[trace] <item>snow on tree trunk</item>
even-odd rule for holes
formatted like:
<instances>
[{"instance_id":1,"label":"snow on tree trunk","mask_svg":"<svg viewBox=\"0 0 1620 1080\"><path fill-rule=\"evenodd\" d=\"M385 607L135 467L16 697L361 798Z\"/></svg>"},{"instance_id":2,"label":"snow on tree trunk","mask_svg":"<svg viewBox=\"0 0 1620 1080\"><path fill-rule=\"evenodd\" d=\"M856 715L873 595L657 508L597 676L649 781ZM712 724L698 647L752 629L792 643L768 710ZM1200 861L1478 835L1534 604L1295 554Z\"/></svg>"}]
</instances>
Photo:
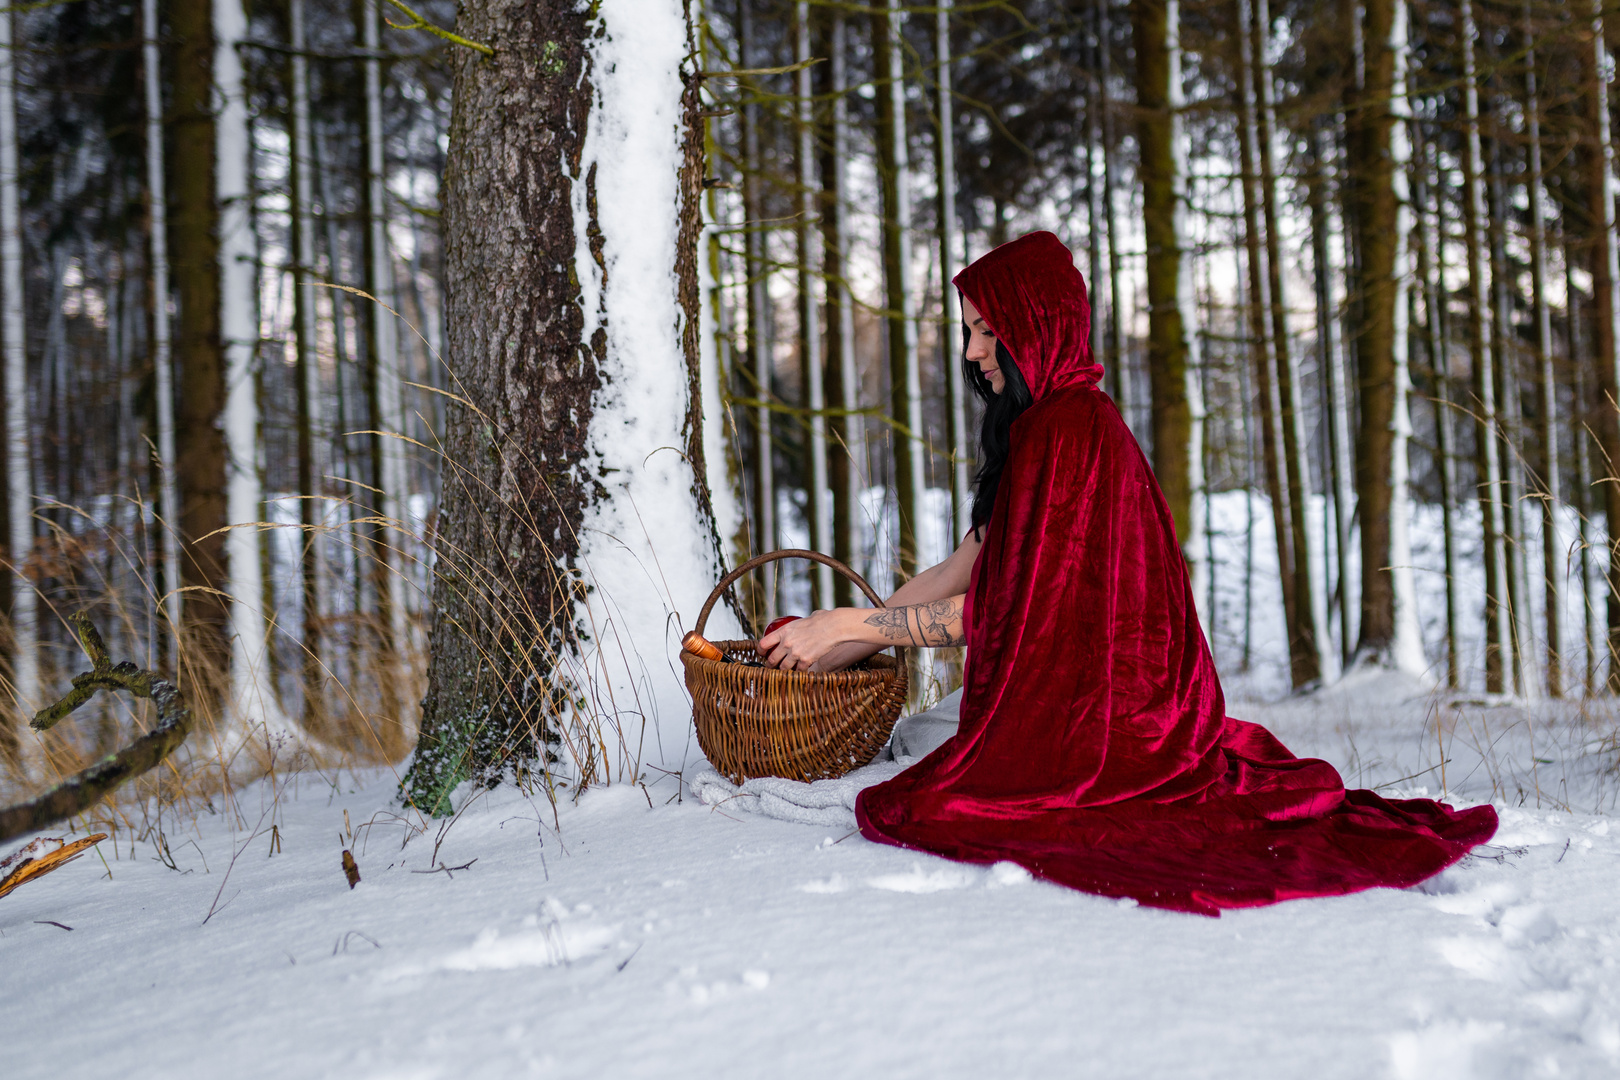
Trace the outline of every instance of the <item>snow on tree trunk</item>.
<instances>
[{"instance_id":1,"label":"snow on tree trunk","mask_svg":"<svg viewBox=\"0 0 1620 1080\"><path fill-rule=\"evenodd\" d=\"M215 111L215 190L219 216L220 331L225 357L226 518L230 526L225 543L228 578L224 591L230 598L231 652L230 656L231 722L226 749L261 725L275 736L294 734L284 717L270 675L261 550L262 493L257 461L259 415L256 374L258 259L251 213L251 148L240 46L248 27L240 0L213 0Z\"/></svg>"},{"instance_id":2,"label":"snow on tree trunk","mask_svg":"<svg viewBox=\"0 0 1620 1080\"><path fill-rule=\"evenodd\" d=\"M179 501L175 470L175 427L169 301L170 294L167 225L167 191L164 172L164 145L159 40L161 31L156 0L143 0L143 63L152 309L152 354L157 430L161 563L163 579L161 610L167 625L168 657L177 657L183 594L180 589Z\"/></svg>"},{"instance_id":3,"label":"snow on tree trunk","mask_svg":"<svg viewBox=\"0 0 1620 1080\"><path fill-rule=\"evenodd\" d=\"M1138 109L1149 312L1148 357L1151 397L1153 466L1171 511L1203 619L1207 592L1202 453L1204 409L1198 375L1199 361L1189 260L1184 258L1187 157L1186 137L1180 117L1183 106L1178 0L1141 0L1132 6L1137 66Z\"/></svg>"},{"instance_id":4,"label":"snow on tree trunk","mask_svg":"<svg viewBox=\"0 0 1620 1080\"><path fill-rule=\"evenodd\" d=\"M1356 470L1362 542L1362 600L1358 663L1388 666L1419 675L1425 668L1415 611L1410 568L1406 444L1411 428L1405 400L1410 390L1406 365L1406 231L1409 214L1405 172L1408 147L1401 118L1405 110L1406 15L1403 0L1371 0L1363 6L1365 40L1369 42L1362 85L1350 94L1347 151L1356 243L1361 259L1359 286L1362 300L1357 354L1360 362L1361 404Z\"/></svg>"},{"instance_id":5,"label":"snow on tree trunk","mask_svg":"<svg viewBox=\"0 0 1620 1080\"><path fill-rule=\"evenodd\" d=\"M44 764L38 737L24 725L41 705L37 639L37 605L33 585L23 570L31 557L34 544L29 405L19 188L19 171L14 34L15 12L0 12L0 342L4 352L5 450L7 507L9 524L8 559L13 580L10 616L13 641L11 686L18 725L16 735L19 764L24 777L40 777Z\"/></svg>"},{"instance_id":6,"label":"snow on tree trunk","mask_svg":"<svg viewBox=\"0 0 1620 1080\"><path fill-rule=\"evenodd\" d=\"M653 777L649 765L681 770L698 757L676 651L721 571L706 461L718 444L703 432L700 335L698 262L701 146L683 138L683 125L696 122L689 26L676 2L580 13L570 1L479 0L462 6L457 32L494 48L494 58L454 49L455 94L444 190L447 324L455 401L448 407L428 687L418 754L404 785L407 798L429 812L444 813L455 784L544 768L586 783ZM710 636L734 635L737 623L722 605L710 619Z\"/></svg>"}]
</instances>

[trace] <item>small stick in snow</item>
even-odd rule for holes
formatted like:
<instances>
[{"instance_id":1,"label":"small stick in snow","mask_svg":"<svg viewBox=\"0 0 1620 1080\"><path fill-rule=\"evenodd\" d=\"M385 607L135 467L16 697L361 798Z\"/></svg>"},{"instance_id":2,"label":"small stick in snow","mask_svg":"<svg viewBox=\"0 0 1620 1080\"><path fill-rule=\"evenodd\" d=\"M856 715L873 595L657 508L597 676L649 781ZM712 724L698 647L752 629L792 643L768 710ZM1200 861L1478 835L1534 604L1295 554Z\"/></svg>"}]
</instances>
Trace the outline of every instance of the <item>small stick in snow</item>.
<instances>
[{"instance_id":1,"label":"small stick in snow","mask_svg":"<svg viewBox=\"0 0 1620 1080\"><path fill-rule=\"evenodd\" d=\"M342 854L342 866L346 879L351 890L362 880L355 860L352 854L348 849L343 849Z\"/></svg>"},{"instance_id":2,"label":"small stick in snow","mask_svg":"<svg viewBox=\"0 0 1620 1080\"><path fill-rule=\"evenodd\" d=\"M72 927L53 920L34 920L35 924L44 925L49 925L57 927L66 931L73 931Z\"/></svg>"}]
</instances>

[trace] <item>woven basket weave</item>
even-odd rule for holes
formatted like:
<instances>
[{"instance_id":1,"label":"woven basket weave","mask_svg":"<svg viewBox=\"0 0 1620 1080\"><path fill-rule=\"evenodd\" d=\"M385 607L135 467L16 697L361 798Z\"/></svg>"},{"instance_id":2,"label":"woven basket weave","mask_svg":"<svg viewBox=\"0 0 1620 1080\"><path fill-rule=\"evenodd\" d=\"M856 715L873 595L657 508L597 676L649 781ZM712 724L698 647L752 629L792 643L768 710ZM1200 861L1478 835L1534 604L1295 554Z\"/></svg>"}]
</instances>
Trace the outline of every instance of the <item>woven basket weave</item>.
<instances>
[{"instance_id":1,"label":"woven basket weave","mask_svg":"<svg viewBox=\"0 0 1620 1080\"><path fill-rule=\"evenodd\" d=\"M867 669L827 673L789 671L734 662L744 658L757 658L755 640L728 640L713 642L725 654L723 660L709 660L682 649L686 684L691 694L698 743L713 766L736 782L752 777L773 776L808 781L838 777L870 761L888 740L908 694L906 667L892 656L873 655ZM699 614L695 629L701 635L710 612L725 590L743 575L769 562L796 557L824 563L851 580L878 608L885 605L863 579L839 561L811 550L785 549L755 557L728 574L713 591Z\"/></svg>"}]
</instances>

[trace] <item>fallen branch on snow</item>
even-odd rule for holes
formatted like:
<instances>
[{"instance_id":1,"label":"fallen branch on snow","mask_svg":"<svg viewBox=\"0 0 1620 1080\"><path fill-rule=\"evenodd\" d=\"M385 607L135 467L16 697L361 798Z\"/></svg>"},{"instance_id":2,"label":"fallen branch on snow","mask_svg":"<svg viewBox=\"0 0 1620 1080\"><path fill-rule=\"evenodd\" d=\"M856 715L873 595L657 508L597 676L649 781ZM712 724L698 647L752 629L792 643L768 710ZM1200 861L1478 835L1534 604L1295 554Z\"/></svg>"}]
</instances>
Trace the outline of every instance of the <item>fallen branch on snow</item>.
<instances>
[{"instance_id":1,"label":"fallen branch on snow","mask_svg":"<svg viewBox=\"0 0 1620 1080\"><path fill-rule=\"evenodd\" d=\"M98 690L121 690L156 703L160 718L152 730L125 747L59 783L32 800L0 809L0 842L45 828L84 811L128 780L141 775L163 761L190 733L193 718L175 686L154 673L125 662L112 665L102 638L83 612L70 616L70 622L94 669L73 678L73 688L61 700L37 713L30 726L43 732L90 700Z\"/></svg>"}]
</instances>

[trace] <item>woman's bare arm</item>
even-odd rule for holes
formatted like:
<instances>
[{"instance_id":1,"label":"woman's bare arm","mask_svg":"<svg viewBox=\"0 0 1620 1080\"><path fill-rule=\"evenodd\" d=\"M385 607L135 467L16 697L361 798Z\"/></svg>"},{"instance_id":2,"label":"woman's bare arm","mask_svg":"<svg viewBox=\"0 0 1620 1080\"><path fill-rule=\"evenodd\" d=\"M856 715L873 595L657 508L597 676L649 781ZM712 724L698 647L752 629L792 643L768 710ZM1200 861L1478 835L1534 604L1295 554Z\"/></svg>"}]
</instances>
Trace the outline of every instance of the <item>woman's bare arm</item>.
<instances>
[{"instance_id":1,"label":"woman's bare arm","mask_svg":"<svg viewBox=\"0 0 1620 1080\"><path fill-rule=\"evenodd\" d=\"M962 613L970 573L981 542L971 533L947 560L916 575L894 592L882 609L843 608L820 611L786 626L760 640L760 648L773 666L833 672L851 666L890 646L948 647L963 644Z\"/></svg>"}]
</instances>

